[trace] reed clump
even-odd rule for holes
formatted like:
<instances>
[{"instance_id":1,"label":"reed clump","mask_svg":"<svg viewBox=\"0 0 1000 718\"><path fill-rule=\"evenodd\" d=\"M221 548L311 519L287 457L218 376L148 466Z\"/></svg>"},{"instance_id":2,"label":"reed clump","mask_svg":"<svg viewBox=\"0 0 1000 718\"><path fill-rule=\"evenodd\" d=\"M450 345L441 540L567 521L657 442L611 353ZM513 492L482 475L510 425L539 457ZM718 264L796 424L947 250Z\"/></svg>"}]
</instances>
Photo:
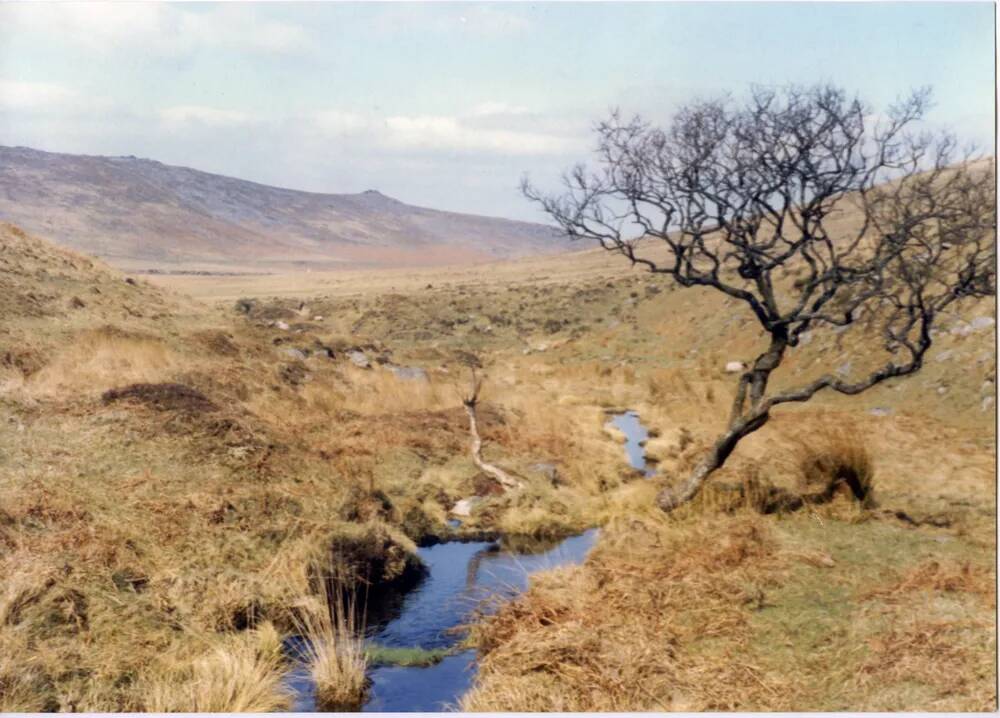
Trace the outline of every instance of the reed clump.
<instances>
[{"instance_id":1,"label":"reed clump","mask_svg":"<svg viewBox=\"0 0 1000 718\"><path fill-rule=\"evenodd\" d=\"M324 711L358 711L363 703L367 687L366 673L369 657L365 647L363 608L357 604L357 594L348 587L340 585L327 566L323 572L313 571L313 576L319 576L317 592L298 600L293 616L296 630L302 639L302 653L314 682L317 708Z\"/></svg>"}]
</instances>

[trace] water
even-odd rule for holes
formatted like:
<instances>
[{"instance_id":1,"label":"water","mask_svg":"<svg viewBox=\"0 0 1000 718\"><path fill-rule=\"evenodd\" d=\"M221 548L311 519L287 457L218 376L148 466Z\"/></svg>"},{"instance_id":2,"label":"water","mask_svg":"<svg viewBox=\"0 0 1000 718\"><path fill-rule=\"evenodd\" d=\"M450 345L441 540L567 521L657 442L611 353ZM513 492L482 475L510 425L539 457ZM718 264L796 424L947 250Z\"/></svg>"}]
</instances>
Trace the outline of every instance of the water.
<instances>
[{"instance_id":1,"label":"water","mask_svg":"<svg viewBox=\"0 0 1000 718\"><path fill-rule=\"evenodd\" d=\"M391 647L450 648L462 639L461 627L474 621L480 615L491 613L504 601L527 589L530 574L537 571L582 562L597 538L597 528L559 542L538 543L446 542L417 550L428 569L428 575L417 587L406 595L395 617L369 631L370 641ZM466 650L446 657L441 662L429 667L380 666L369 670L371 686L363 712L437 712L452 709L470 686L475 676L475 650ZM289 676L287 683L296 694L295 711L316 710L307 670L298 669Z\"/></svg>"},{"instance_id":2,"label":"water","mask_svg":"<svg viewBox=\"0 0 1000 718\"><path fill-rule=\"evenodd\" d=\"M636 412L631 410L614 415L609 423L621 431L626 437L625 449L628 462L632 467L642 471L645 477L653 476L656 470L647 463L644 445L649 437L648 430L642 425Z\"/></svg>"}]
</instances>

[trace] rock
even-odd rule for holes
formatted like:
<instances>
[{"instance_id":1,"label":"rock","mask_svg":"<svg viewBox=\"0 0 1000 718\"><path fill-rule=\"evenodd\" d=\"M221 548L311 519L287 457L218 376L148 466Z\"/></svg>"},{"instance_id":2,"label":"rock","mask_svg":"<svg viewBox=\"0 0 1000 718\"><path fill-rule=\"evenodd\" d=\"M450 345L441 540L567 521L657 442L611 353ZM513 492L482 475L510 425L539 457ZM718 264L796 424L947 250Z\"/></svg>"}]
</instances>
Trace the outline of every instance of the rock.
<instances>
[{"instance_id":1,"label":"rock","mask_svg":"<svg viewBox=\"0 0 1000 718\"><path fill-rule=\"evenodd\" d=\"M285 331L289 330L289 326L285 321L277 320L274 326L279 329Z\"/></svg>"},{"instance_id":2,"label":"rock","mask_svg":"<svg viewBox=\"0 0 1000 718\"><path fill-rule=\"evenodd\" d=\"M870 410L869 413L874 416L887 416L893 413L892 409L888 407L875 407Z\"/></svg>"},{"instance_id":3,"label":"rock","mask_svg":"<svg viewBox=\"0 0 1000 718\"><path fill-rule=\"evenodd\" d=\"M281 352L283 355L293 359L301 360L305 360L307 358L307 354L302 350L290 347L286 347L281 350Z\"/></svg>"},{"instance_id":4,"label":"rock","mask_svg":"<svg viewBox=\"0 0 1000 718\"><path fill-rule=\"evenodd\" d=\"M836 373L841 376L845 377L849 375L851 371L852 366L850 361L846 361L836 368Z\"/></svg>"},{"instance_id":5,"label":"rock","mask_svg":"<svg viewBox=\"0 0 1000 718\"><path fill-rule=\"evenodd\" d=\"M948 389L944 386L941 386L937 388L937 392L939 395L943 395L947 393Z\"/></svg>"},{"instance_id":6,"label":"rock","mask_svg":"<svg viewBox=\"0 0 1000 718\"><path fill-rule=\"evenodd\" d=\"M977 317L972 320L971 324L972 330L977 331L989 328L995 325L995 321L992 317L986 316L980 316L982 317Z\"/></svg>"},{"instance_id":7,"label":"rock","mask_svg":"<svg viewBox=\"0 0 1000 718\"><path fill-rule=\"evenodd\" d=\"M411 380L417 380L428 381L428 376L425 370L419 367L409 367L390 365L389 368L396 377L400 379Z\"/></svg>"},{"instance_id":8,"label":"rock","mask_svg":"<svg viewBox=\"0 0 1000 718\"><path fill-rule=\"evenodd\" d=\"M941 352L940 352L935 356L935 360L939 362L944 362L950 359L954 354L954 350L946 350Z\"/></svg>"},{"instance_id":9,"label":"rock","mask_svg":"<svg viewBox=\"0 0 1000 718\"><path fill-rule=\"evenodd\" d=\"M950 329L950 334L961 336L966 336L973 332L972 326L963 322L959 321Z\"/></svg>"},{"instance_id":10,"label":"rock","mask_svg":"<svg viewBox=\"0 0 1000 718\"><path fill-rule=\"evenodd\" d=\"M728 361L725 366L725 373L740 373L746 370L746 366L743 362L739 361Z\"/></svg>"},{"instance_id":11,"label":"rock","mask_svg":"<svg viewBox=\"0 0 1000 718\"><path fill-rule=\"evenodd\" d=\"M313 316L313 321L322 321L324 317L320 315L315 315L317 316Z\"/></svg>"},{"instance_id":12,"label":"rock","mask_svg":"<svg viewBox=\"0 0 1000 718\"><path fill-rule=\"evenodd\" d=\"M482 499L478 497L472 497L460 500L452 507L451 512L454 515L464 517L469 517L476 506L482 502Z\"/></svg>"},{"instance_id":13,"label":"rock","mask_svg":"<svg viewBox=\"0 0 1000 718\"><path fill-rule=\"evenodd\" d=\"M357 350L353 350L346 353L351 362L357 366L366 369L371 368L371 362L364 352Z\"/></svg>"},{"instance_id":14,"label":"rock","mask_svg":"<svg viewBox=\"0 0 1000 718\"><path fill-rule=\"evenodd\" d=\"M994 404L994 396L987 396L982 399L981 406L981 411L984 412L988 411Z\"/></svg>"},{"instance_id":15,"label":"rock","mask_svg":"<svg viewBox=\"0 0 1000 718\"><path fill-rule=\"evenodd\" d=\"M806 346L812 341L813 337L813 333L808 331L801 334L798 339L800 346Z\"/></svg>"}]
</instances>

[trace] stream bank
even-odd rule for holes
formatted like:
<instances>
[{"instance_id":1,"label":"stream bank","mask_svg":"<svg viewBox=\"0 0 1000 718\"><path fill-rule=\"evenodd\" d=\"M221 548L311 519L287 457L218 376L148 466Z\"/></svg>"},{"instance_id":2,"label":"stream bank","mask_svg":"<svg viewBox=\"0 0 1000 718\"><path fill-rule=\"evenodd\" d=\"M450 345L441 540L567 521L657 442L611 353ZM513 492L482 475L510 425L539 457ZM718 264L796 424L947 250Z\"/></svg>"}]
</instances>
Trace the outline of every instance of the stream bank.
<instances>
[{"instance_id":1,"label":"stream bank","mask_svg":"<svg viewBox=\"0 0 1000 718\"><path fill-rule=\"evenodd\" d=\"M382 616L365 632L371 650L420 649L414 652L437 652L432 665L378 665L368 668L370 686L362 712L438 712L453 708L475 679L476 650L461 648L465 627L496 610L503 603L526 590L530 575L538 571L581 563L597 540L598 528L559 541L546 541L502 538L498 541L448 541L418 548L417 553L425 567L424 577L390 609L391 616L378 609L371 614ZM318 710L308 669L301 665L291 672L286 684L295 696L294 712Z\"/></svg>"}]
</instances>

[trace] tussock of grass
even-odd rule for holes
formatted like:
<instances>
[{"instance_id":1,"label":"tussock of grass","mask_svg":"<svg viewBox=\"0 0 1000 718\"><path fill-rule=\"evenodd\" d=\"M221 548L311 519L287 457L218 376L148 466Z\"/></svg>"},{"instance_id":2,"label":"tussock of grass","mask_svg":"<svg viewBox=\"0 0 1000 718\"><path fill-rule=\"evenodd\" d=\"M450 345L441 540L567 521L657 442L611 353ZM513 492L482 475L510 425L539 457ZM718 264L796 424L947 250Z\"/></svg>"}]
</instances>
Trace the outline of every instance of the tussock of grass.
<instances>
[{"instance_id":1,"label":"tussock of grass","mask_svg":"<svg viewBox=\"0 0 1000 718\"><path fill-rule=\"evenodd\" d=\"M282 684L285 669L282 659L280 638L271 624L264 624L255 630L227 637L207 652L190 663L182 661L148 677L144 686L145 709L152 712L271 712L288 709L290 698Z\"/></svg>"},{"instance_id":2,"label":"tussock of grass","mask_svg":"<svg viewBox=\"0 0 1000 718\"><path fill-rule=\"evenodd\" d=\"M800 444L797 459L802 484L807 487L831 495L841 489L849 490L856 499L864 504L872 504L875 476L874 459L862 438L855 432L834 429L829 431L820 439Z\"/></svg>"},{"instance_id":3,"label":"tussock of grass","mask_svg":"<svg viewBox=\"0 0 1000 718\"><path fill-rule=\"evenodd\" d=\"M355 603L355 594L344 592L331 586L332 577L329 572L322 572L319 595L306 596L298 602L294 615L297 632L304 638L304 652L315 686L315 693L318 707L325 711L354 711L359 709L364 699L368 658L364 645L363 626L358 623L359 610Z\"/></svg>"}]
</instances>

